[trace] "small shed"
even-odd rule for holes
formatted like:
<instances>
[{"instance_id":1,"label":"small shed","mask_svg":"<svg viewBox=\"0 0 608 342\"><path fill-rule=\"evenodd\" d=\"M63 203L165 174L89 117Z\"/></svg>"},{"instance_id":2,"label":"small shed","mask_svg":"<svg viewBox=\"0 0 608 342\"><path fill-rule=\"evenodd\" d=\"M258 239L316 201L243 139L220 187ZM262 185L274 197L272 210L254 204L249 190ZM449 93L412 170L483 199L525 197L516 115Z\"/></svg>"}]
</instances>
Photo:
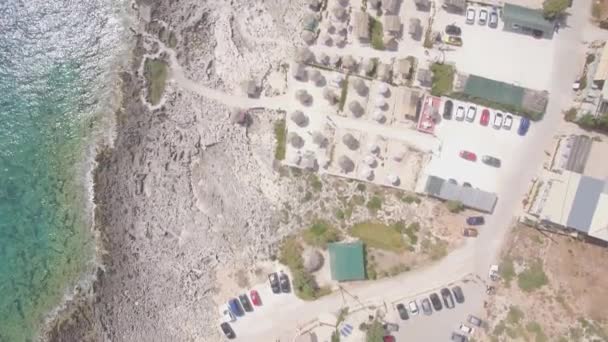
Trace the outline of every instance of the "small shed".
<instances>
[{"instance_id":1,"label":"small shed","mask_svg":"<svg viewBox=\"0 0 608 342\"><path fill-rule=\"evenodd\" d=\"M508 3L505 3L502 13L502 18L504 22L504 30L507 31L531 35L541 38L552 39L555 29L555 22L545 19L542 10L538 9L533 9Z\"/></svg>"},{"instance_id":2,"label":"small shed","mask_svg":"<svg viewBox=\"0 0 608 342\"><path fill-rule=\"evenodd\" d=\"M417 39L421 36L422 30L421 20L418 18L411 18L409 22L408 31L408 32L412 38Z\"/></svg>"},{"instance_id":3,"label":"small shed","mask_svg":"<svg viewBox=\"0 0 608 342\"><path fill-rule=\"evenodd\" d=\"M342 58L342 67L348 70L352 71L356 68L357 64L355 60L351 55L348 55Z\"/></svg>"},{"instance_id":4,"label":"small shed","mask_svg":"<svg viewBox=\"0 0 608 342\"><path fill-rule=\"evenodd\" d=\"M370 22L369 15L365 12L355 11L357 12L353 12L352 23L353 24L355 37L360 40L369 40L370 36Z\"/></svg>"},{"instance_id":5,"label":"small shed","mask_svg":"<svg viewBox=\"0 0 608 342\"><path fill-rule=\"evenodd\" d=\"M258 87L254 80L247 80L249 81L244 81L241 85L243 92L249 97L253 97L257 96L258 92Z\"/></svg>"},{"instance_id":6,"label":"small shed","mask_svg":"<svg viewBox=\"0 0 608 342\"><path fill-rule=\"evenodd\" d=\"M332 243L328 244L329 255L330 259L330 266L332 279L338 281L346 281L365 280L365 272L364 257L363 244L360 240L356 242L346 243Z\"/></svg>"},{"instance_id":7,"label":"small shed","mask_svg":"<svg viewBox=\"0 0 608 342\"><path fill-rule=\"evenodd\" d=\"M396 66L396 71L400 76L404 78L408 78L411 72L411 68L412 66L410 60L406 58L402 58L397 61Z\"/></svg>"},{"instance_id":8,"label":"small shed","mask_svg":"<svg viewBox=\"0 0 608 342\"><path fill-rule=\"evenodd\" d=\"M465 11L466 7L466 0L444 0L443 5L443 7L447 10L451 12L461 13Z\"/></svg>"},{"instance_id":9,"label":"small shed","mask_svg":"<svg viewBox=\"0 0 608 342\"><path fill-rule=\"evenodd\" d=\"M417 72L417 79L423 87L430 87L432 84L432 73L430 70L426 69L418 69Z\"/></svg>"},{"instance_id":10,"label":"small shed","mask_svg":"<svg viewBox=\"0 0 608 342\"><path fill-rule=\"evenodd\" d=\"M385 82L389 82L391 78L391 68L392 67L387 64L383 63L379 63L377 67L377 78Z\"/></svg>"},{"instance_id":11,"label":"small shed","mask_svg":"<svg viewBox=\"0 0 608 342\"><path fill-rule=\"evenodd\" d=\"M385 16L384 17L384 29L388 32L394 34L398 34L401 30L401 21L398 15L387 15Z\"/></svg>"},{"instance_id":12,"label":"small shed","mask_svg":"<svg viewBox=\"0 0 608 342\"><path fill-rule=\"evenodd\" d=\"M397 12L399 4L399 0L382 0L382 5L383 9L386 13L397 14Z\"/></svg>"}]
</instances>

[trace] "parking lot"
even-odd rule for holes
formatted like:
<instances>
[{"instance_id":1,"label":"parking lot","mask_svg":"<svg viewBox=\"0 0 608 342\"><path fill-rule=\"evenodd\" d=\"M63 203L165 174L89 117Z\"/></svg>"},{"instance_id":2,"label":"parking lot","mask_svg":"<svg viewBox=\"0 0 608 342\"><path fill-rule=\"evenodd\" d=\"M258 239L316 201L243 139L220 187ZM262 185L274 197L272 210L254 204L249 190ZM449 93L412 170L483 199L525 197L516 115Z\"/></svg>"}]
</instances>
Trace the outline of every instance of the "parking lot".
<instances>
[{"instance_id":1,"label":"parking lot","mask_svg":"<svg viewBox=\"0 0 608 342\"><path fill-rule=\"evenodd\" d=\"M460 105L466 110L471 106L477 107L475 119L471 122L456 120L454 113L451 120L442 119L435 129L435 134L441 142L441 150L435 154L425 170L426 175L434 175L446 179L453 179L459 184L466 182L470 183L472 187L486 191L498 193L507 188L499 182L506 175L517 167L515 163L516 155L525 148L526 136L519 136L517 132L520 122L520 117L513 115L513 123L510 130L493 128L493 124L496 111L489 108L490 116L488 126L481 126L480 119L484 107L452 99L453 103L453 114ZM482 163L481 158L485 155L492 156L501 160L501 167L496 168ZM478 161L473 162L460 157L459 153L463 150L475 153ZM443 97L440 112L443 113L443 108L447 99ZM534 127L532 123L527 134L530 134Z\"/></svg>"},{"instance_id":2,"label":"parking lot","mask_svg":"<svg viewBox=\"0 0 608 342\"><path fill-rule=\"evenodd\" d=\"M549 89L553 67L553 60L555 39L537 39L526 35L503 31L503 21L499 19L497 28L491 28L487 25L480 26L477 21L481 6L473 6L476 10L476 21L474 25L466 24L465 16L449 13L440 9L435 16L434 29L443 33L446 25L454 24L462 29L463 47L455 47L446 45L445 60L450 63L455 63L458 72L478 75L484 77L539 90ZM484 7L490 12L490 7Z\"/></svg>"}]
</instances>

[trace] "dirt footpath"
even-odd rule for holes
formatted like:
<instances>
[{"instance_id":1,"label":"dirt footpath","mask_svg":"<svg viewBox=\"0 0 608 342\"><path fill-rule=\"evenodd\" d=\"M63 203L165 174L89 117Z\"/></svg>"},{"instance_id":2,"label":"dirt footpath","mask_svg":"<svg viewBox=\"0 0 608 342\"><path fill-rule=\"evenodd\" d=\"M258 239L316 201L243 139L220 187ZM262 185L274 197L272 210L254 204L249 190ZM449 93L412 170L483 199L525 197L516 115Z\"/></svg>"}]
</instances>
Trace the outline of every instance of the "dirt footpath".
<instances>
[{"instance_id":1,"label":"dirt footpath","mask_svg":"<svg viewBox=\"0 0 608 342\"><path fill-rule=\"evenodd\" d=\"M521 225L514 228L504 250L500 268L501 280L496 283L496 294L491 296L487 306L488 322L486 329L478 338L483 341L608 341L608 264L608 248L594 245L577 240L572 237L541 232L529 227Z\"/></svg>"}]
</instances>

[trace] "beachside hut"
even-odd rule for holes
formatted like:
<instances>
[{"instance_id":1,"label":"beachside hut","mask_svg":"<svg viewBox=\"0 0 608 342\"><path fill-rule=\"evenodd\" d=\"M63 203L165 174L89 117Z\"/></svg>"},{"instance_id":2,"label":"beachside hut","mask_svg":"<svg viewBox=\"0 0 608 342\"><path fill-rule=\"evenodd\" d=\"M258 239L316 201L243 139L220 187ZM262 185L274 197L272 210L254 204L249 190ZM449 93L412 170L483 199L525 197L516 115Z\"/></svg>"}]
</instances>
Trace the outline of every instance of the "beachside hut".
<instances>
[{"instance_id":1,"label":"beachside hut","mask_svg":"<svg viewBox=\"0 0 608 342\"><path fill-rule=\"evenodd\" d=\"M348 157L343 155L338 158L338 164L341 170L346 173L352 172L355 166L354 162Z\"/></svg>"},{"instance_id":2,"label":"beachside hut","mask_svg":"<svg viewBox=\"0 0 608 342\"><path fill-rule=\"evenodd\" d=\"M353 23L354 30L353 31L356 38L360 40L366 41L370 39L370 22L369 15L365 12L361 12L357 11L352 13L352 18L351 23Z\"/></svg>"},{"instance_id":3,"label":"beachside hut","mask_svg":"<svg viewBox=\"0 0 608 342\"><path fill-rule=\"evenodd\" d=\"M350 55L346 55L342 60L342 67L350 71L353 71L356 67L356 62L354 58Z\"/></svg>"},{"instance_id":4,"label":"beachside hut","mask_svg":"<svg viewBox=\"0 0 608 342\"><path fill-rule=\"evenodd\" d=\"M371 6L370 7L374 9L378 9L379 8L381 4L381 0L368 0L367 4Z\"/></svg>"},{"instance_id":5,"label":"beachside hut","mask_svg":"<svg viewBox=\"0 0 608 342\"><path fill-rule=\"evenodd\" d=\"M313 134L313 143L319 146L320 147L324 147L327 145L328 141L326 137L320 132L319 131L315 131Z\"/></svg>"},{"instance_id":6,"label":"beachside hut","mask_svg":"<svg viewBox=\"0 0 608 342\"><path fill-rule=\"evenodd\" d=\"M297 125L301 127L303 127L307 125L309 120L307 116L301 111L300 110L296 110L290 113L290 119Z\"/></svg>"},{"instance_id":7,"label":"beachside hut","mask_svg":"<svg viewBox=\"0 0 608 342\"><path fill-rule=\"evenodd\" d=\"M396 71L401 77L405 78L409 78L411 72L411 68L412 66L410 60L406 59L407 58L402 58L397 61L396 66Z\"/></svg>"},{"instance_id":8,"label":"beachside hut","mask_svg":"<svg viewBox=\"0 0 608 342\"><path fill-rule=\"evenodd\" d=\"M408 31L408 32L412 38L417 39L421 36L422 30L421 20L418 18L411 18L409 22Z\"/></svg>"},{"instance_id":9,"label":"beachside hut","mask_svg":"<svg viewBox=\"0 0 608 342\"><path fill-rule=\"evenodd\" d=\"M359 78L355 78L351 83L351 84L356 91L359 95L364 96L367 94L368 90L368 88L363 80Z\"/></svg>"},{"instance_id":10,"label":"beachside hut","mask_svg":"<svg viewBox=\"0 0 608 342\"><path fill-rule=\"evenodd\" d=\"M304 146L304 140L298 134L294 132L290 132L288 135L288 140L291 146L298 149Z\"/></svg>"},{"instance_id":11,"label":"beachside hut","mask_svg":"<svg viewBox=\"0 0 608 342\"><path fill-rule=\"evenodd\" d=\"M325 53L321 52L317 57L317 61L322 64L325 65L327 65L329 62L329 56Z\"/></svg>"},{"instance_id":12,"label":"beachside hut","mask_svg":"<svg viewBox=\"0 0 608 342\"><path fill-rule=\"evenodd\" d=\"M302 103L303 104L307 104L312 100L312 96L305 90L302 89L298 90L297 90L295 95L296 99Z\"/></svg>"},{"instance_id":13,"label":"beachside hut","mask_svg":"<svg viewBox=\"0 0 608 342\"><path fill-rule=\"evenodd\" d=\"M249 80L241 83L241 87L244 93L249 97L254 97L257 95L258 91L258 87L255 81L251 80Z\"/></svg>"},{"instance_id":14,"label":"beachside hut","mask_svg":"<svg viewBox=\"0 0 608 342\"><path fill-rule=\"evenodd\" d=\"M315 34L312 32L307 30L303 30L305 31L302 31L301 36L302 39L305 43L310 44L314 43L315 39Z\"/></svg>"},{"instance_id":15,"label":"beachside hut","mask_svg":"<svg viewBox=\"0 0 608 342\"><path fill-rule=\"evenodd\" d=\"M359 143L357 139L351 134L350 133L346 133L342 138L342 141L349 149L354 150L355 150L359 148Z\"/></svg>"},{"instance_id":16,"label":"beachside hut","mask_svg":"<svg viewBox=\"0 0 608 342\"><path fill-rule=\"evenodd\" d=\"M359 117L363 115L364 111L364 109L358 101L354 100L350 102L349 101L348 107L349 111L356 117Z\"/></svg>"},{"instance_id":17,"label":"beachside hut","mask_svg":"<svg viewBox=\"0 0 608 342\"><path fill-rule=\"evenodd\" d=\"M314 61L314 55L308 48L302 47L303 48L298 48L296 51L296 60L301 63L308 63Z\"/></svg>"},{"instance_id":18,"label":"beachside hut","mask_svg":"<svg viewBox=\"0 0 608 342\"><path fill-rule=\"evenodd\" d=\"M307 77L307 73L304 65L300 63L296 63L292 64L291 69L292 76L296 79L300 81L304 81Z\"/></svg>"},{"instance_id":19,"label":"beachside hut","mask_svg":"<svg viewBox=\"0 0 608 342\"><path fill-rule=\"evenodd\" d=\"M390 34L397 35L401 30L401 21L398 15L387 15L385 16L384 17L384 30L388 32Z\"/></svg>"},{"instance_id":20,"label":"beachside hut","mask_svg":"<svg viewBox=\"0 0 608 342\"><path fill-rule=\"evenodd\" d=\"M323 91L323 95L324 99L328 101L332 105L338 102L338 97L336 93L329 88L327 86Z\"/></svg>"},{"instance_id":21,"label":"beachside hut","mask_svg":"<svg viewBox=\"0 0 608 342\"><path fill-rule=\"evenodd\" d=\"M384 63L379 63L377 66L377 78L382 81L387 82L389 82L391 77L391 67L388 65Z\"/></svg>"},{"instance_id":22,"label":"beachside hut","mask_svg":"<svg viewBox=\"0 0 608 342\"><path fill-rule=\"evenodd\" d=\"M386 13L397 14L397 10L399 5L399 0L382 0L381 4L382 4L383 9Z\"/></svg>"}]
</instances>

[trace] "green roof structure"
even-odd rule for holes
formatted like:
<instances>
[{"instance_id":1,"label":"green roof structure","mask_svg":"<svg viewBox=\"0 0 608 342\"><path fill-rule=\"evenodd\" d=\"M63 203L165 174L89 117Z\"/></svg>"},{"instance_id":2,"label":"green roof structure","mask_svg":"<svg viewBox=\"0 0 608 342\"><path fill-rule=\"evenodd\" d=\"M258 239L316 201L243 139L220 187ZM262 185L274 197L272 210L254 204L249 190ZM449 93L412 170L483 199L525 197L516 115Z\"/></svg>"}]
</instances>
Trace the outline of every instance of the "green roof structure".
<instances>
[{"instance_id":1,"label":"green roof structure","mask_svg":"<svg viewBox=\"0 0 608 342\"><path fill-rule=\"evenodd\" d=\"M356 242L348 243L330 243L328 246L332 279L339 281L365 280L365 274L364 257L363 244L360 240Z\"/></svg>"},{"instance_id":2,"label":"green roof structure","mask_svg":"<svg viewBox=\"0 0 608 342\"><path fill-rule=\"evenodd\" d=\"M522 106L525 90L524 88L510 84L474 75L470 75L465 83L464 94L474 98L479 98L488 100L497 103L521 108Z\"/></svg>"},{"instance_id":3,"label":"green roof structure","mask_svg":"<svg viewBox=\"0 0 608 342\"><path fill-rule=\"evenodd\" d=\"M550 32L554 30L555 25L552 21L545 19L541 10L528 8L508 3L505 3L502 13L503 19L505 22L512 23L517 23L521 26L546 32L546 31Z\"/></svg>"}]
</instances>

